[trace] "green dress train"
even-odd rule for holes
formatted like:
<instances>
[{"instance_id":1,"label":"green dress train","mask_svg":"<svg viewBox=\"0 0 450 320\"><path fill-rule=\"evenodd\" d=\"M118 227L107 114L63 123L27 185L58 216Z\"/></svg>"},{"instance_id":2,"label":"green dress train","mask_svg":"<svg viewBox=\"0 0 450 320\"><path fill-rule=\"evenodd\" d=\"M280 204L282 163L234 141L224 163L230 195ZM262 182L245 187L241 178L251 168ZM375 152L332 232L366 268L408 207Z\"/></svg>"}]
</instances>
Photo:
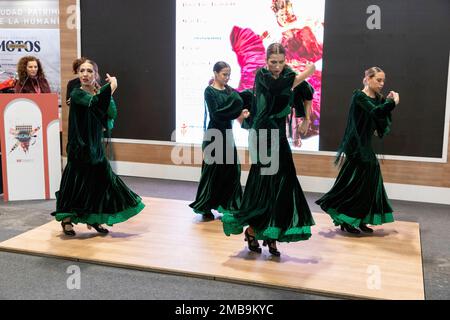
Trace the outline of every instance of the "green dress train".
<instances>
[{"instance_id":1,"label":"green dress train","mask_svg":"<svg viewBox=\"0 0 450 320\"><path fill-rule=\"evenodd\" d=\"M355 90L352 99L347 126L343 139L339 148L336 163L341 160L341 156L345 154L345 159L334 184L330 191L315 202L330 215L335 225L346 223L357 228L361 223L375 225L379 225L394 221L391 206L386 195L379 163L371 144L374 134L381 138L389 133L391 121L391 112L395 106L395 102L391 99L385 99L380 97L372 98L360 90Z\"/></svg>"},{"instance_id":2,"label":"green dress train","mask_svg":"<svg viewBox=\"0 0 450 320\"><path fill-rule=\"evenodd\" d=\"M243 233L243 226L249 225L253 227L256 239L263 240L276 240L280 242L291 242L310 239L311 233L310 227L315 224L297 177L291 150L286 135L286 118L293 106L294 93L291 89L296 75L292 69L285 67L278 79L274 79L272 75L268 70L263 68L258 71L255 78L254 97L251 110L250 132L249 147L252 162L240 209L226 212L222 218L224 232L226 235ZM266 162L264 155L274 158L278 157L278 161ZM256 152L260 143L266 144L267 148L259 149L260 153Z\"/></svg>"},{"instance_id":3,"label":"green dress train","mask_svg":"<svg viewBox=\"0 0 450 320\"><path fill-rule=\"evenodd\" d=\"M205 106L208 110L210 118L204 141L202 145L203 157L201 175L195 201L189 205L197 214L210 214L212 209L222 212L239 208L242 196L242 189L240 181L241 171L236 149L232 133L232 120L236 119L241 113L243 109L243 102L239 94L231 88L220 90L208 85L204 92L205 100ZM218 134L220 138L216 137Z\"/></svg>"},{"instance_id":4,"label":"green dress train","mask_svg":"<svg viewBox=\"0 0 450 320\"><path fill-rule=\"evenodd\" d=\"M111 94L111 84L105 84L96 95L92 95L79 88L74 89L71 95L71 104L69 114L69 126L67 150L67 164L63 172L59 191L56 194L56 211L51 213L59 221L69 217L73 223L97 224L105 224L110 226L127 220L141 211L145 205L141 202L141 198L127 187L123 181L113 172L105 154L105 149L103 144L104 132L109 135L117 115L117 109Z\"/></svg>"}]
</instances>

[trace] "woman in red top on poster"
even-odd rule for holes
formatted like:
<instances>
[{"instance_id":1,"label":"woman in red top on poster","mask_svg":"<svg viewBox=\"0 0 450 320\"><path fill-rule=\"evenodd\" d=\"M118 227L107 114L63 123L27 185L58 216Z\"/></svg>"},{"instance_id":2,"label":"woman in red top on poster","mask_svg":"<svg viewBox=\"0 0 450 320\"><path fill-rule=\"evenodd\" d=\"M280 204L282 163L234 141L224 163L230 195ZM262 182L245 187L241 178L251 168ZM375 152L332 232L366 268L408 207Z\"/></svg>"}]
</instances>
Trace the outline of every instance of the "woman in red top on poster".
<instances>
[{"instance_id":1,"label":"woman in red top on poster","mask_svg":"<svg viewBox=\"0 0 450 320\"><path fill-rule=\"evenodd\" d=\"M19 61L17 65L17 71L19 79L16 84L15 89L15 93L50 93L50 87L47 80L46 80L42 65L39 59L33 56L23 56Z\"/></svg>"}]
</instances>

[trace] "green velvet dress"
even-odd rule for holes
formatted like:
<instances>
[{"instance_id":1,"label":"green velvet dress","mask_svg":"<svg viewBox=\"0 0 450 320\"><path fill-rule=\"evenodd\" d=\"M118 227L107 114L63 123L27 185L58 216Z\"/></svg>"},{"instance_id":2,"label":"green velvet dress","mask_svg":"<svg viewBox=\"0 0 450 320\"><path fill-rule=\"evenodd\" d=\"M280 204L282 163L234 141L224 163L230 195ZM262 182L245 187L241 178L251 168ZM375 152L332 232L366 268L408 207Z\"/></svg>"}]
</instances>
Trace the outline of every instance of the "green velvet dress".
<instances>
[{"instance_id":1,"label":"green velvet dress","mask_svg":"<svg viewBox=\"0 0 450 320\"><path fill-rule=\"evenodd\" d=\"M242 196L242 189L240 181L241 171L233 136L232 133L232 120L236 119L241 113L243 109L243 102L239 94L230 88L223 90L219 90L209 85L205 90L205 106L208 110L210 119L202 146L203 156L201 175L195 201L189 205L196 213L201 214L211 213L212 208L221 212L239 208Z\"/></svg>"},{"instance_id":2,"label":"green velvet dress","mask_svg":"<svg viewBox=\"0 0 450 320\"><path fill-rule=\"evenodd\" d=\"M111 96L111 85L105 84L96 95L92 95L79 88L74 89L71 95L71 104L69 114L69 126L67 150L67 164L63 172L59 191L56 194L56 211L51 214L59 221L69 217L73 223L97 224L106 224L110 226L127 220L141 211L144 207L140 197L128 188L122 180L113 172L105 154L105 150L103 140L104 132L109 133L113 126L117 113L116 106Z\"/></svg>"},{"instance_id":3,"label":"green velvet dress","mask_svg":"<svg viewBox=\"0 0 450 320\"><path fill-rule=\"evenodd\" d=\"M252 162L240 209L226 212L222 219L224 232L226 235L243 233L243 226L249 225L253 227L257 239L262 240L272 239L282 242L291 242L310 239L311 233L310 227L315 224L297 177L291 150L286 135L286 117L291 111L294 93L291 89L295 78L295 72L286 66L278 79L274 79L271 73L263 68L257 72L255 80L254 97L251 109L249 149ZM262 155L269 155L274 161L278 155L278 170L272 170L277 167L275 161L267 162ZM267 148L259 149L260 143L267 144ZM278 132L278 136L271 133Z\"/></svg>"},{"instance_id":4,"label":"green velvet dress","mask_svg":"<svg viewBox=\"0 0 450 320\"><path fill-rule=\"evenodd\" d=\"M362 223L366 224L377 225L394 221L392 211L384 187L379 163L371 144L372 138L375 134L380 138L384 137L390 131L391 113L395 106L395 102L391 99L386 99L379 97L373 99L360 90L355 90L352 99L347 126L343 140L338 150L337 163L345 157L336 181L331 190L316 202L326 212L331 216L335 225L340 225L344 223L357 227Z\"/></svg>"}]
</instances>

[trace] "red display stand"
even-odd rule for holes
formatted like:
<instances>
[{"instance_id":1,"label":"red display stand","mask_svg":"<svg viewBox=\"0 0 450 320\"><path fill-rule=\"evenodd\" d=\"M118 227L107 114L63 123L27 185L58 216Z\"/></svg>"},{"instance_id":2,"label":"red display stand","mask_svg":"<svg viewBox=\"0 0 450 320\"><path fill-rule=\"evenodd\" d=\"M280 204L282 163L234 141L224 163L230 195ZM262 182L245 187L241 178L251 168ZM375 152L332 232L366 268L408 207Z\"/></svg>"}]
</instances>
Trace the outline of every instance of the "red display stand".
<instances>
[{"instance_id":1,"label":"red display stand","mask_svg":"<svg viewBox=\"0 0 450 320\"><path fill-rule=\"evenodd\" d=\"M55 198L54 192L58 190L61 176L61 161L58 107L58 94L0 94L0 130L1 158L4 201L46 199Z\"/></svg>"}]
</instances>

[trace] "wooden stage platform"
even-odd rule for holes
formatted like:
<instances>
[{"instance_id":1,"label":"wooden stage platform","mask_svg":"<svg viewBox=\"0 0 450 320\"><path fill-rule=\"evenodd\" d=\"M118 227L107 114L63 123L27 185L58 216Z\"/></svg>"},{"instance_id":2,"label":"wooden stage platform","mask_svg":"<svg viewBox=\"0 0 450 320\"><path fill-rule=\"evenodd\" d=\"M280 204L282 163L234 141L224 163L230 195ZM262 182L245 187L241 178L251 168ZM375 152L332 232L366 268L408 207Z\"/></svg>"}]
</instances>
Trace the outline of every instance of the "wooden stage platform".
<instances>
[{"instance_id":1,"label":"wooden stage platform","mask_svg":"<svg viewBox=\"0 0 450 320\"><path fill-rule=\"evenodd\" d=\"M0 250L66 259L127 268L199 277L207 279L278 288L345 298L394 299L424 299L424 289L421 250L419 227L417 223L399 221L376 227L373 235L351 235L340 231L332 223L328 215L315 213L316 226L311 229L313 234L309 241L277 244L281 254L280 258L271 257L266 247L261 254L249 253L243 234L229 237L223 234L221 220L205 222L188 207L189 202L155 198L144 198L146 206L143 212L126 222L112 227L108 235L102 236L83 225L75 225L76 237L67 237L62 234L60 224L54 221L0 243Z\"/></svg>"}]
</instances>

